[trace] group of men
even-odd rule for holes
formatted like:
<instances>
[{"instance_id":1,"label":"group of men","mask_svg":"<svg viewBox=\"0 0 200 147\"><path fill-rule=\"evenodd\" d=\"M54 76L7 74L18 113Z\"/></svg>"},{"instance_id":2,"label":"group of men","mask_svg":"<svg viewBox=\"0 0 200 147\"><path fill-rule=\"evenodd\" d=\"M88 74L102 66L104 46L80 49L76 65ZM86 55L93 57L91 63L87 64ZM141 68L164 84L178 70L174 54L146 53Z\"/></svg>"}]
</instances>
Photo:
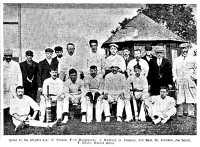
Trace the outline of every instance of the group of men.
<instances>
[{"instance_id":1,"label":"group of men","mask_svg":"<svg viewBox=\"0 0 200 147\"><path fill-rule=\"evenodd\" d=\"M189 44L185 43L179 46L182 50L182 54L173 61L173 69L171 61L164 57L164 47L159 47L155 49L156 56L153 55L152 46L145 46L146 53L145 57L141 57L141 50L134 50L134 57L131 56L130 49L126 48L123 51L123 56L118 55L118 44L109 44L110 55L107 57L98 50L98 40L89 40L91 51L85 58L85 62L86 68L82 70L78 66L78 59L75 53L75 45L71 43L67 43L67 55L63 56L63 48L59 46L55 47L56 58L52 58L53 50L50 48L45 49L46 58L38 63L33 61L33 52L29 50L25 52L27 60L19 64L11 60L12 56L12 51L7 49L4 53L4 107L10 107L10 113L13 118L13 122L17 128L25 123L36 126L51 126L55 123L44 123L47 108L55 104L56 106L56 123L67 123L69 116L69 107L71 103L73 106L81 105L82 122L86 122L90 123L95 119L97 123L102 121L102 114L104 111L105 121L109 123L113 104L117 105L116 110L117 121L121 122L124 109L126 113L126 118L124 121L128 122L134 120L138 120L145 121L147 115L151 117L152 121L156 124L161 122L165 123L173 116L177 113L178 117L186 113L190 116L194 117L194 111L196 100L196 85L194 81L196 80L196 63L193 57L188 55ZM177 100L167 95L170 88L171 90L174 82L176 86L177 96ZM29 110L26 106L26 112L21 110L25 104L36 110L32 117L29 116ZM41 93L39 105L36 103L37 91ZM32 121L39 111L39 121ZM134 116L132 113L132 105L134 110ZM184 109L186 104L187 109Z\"/></svg>"}]
</instances>

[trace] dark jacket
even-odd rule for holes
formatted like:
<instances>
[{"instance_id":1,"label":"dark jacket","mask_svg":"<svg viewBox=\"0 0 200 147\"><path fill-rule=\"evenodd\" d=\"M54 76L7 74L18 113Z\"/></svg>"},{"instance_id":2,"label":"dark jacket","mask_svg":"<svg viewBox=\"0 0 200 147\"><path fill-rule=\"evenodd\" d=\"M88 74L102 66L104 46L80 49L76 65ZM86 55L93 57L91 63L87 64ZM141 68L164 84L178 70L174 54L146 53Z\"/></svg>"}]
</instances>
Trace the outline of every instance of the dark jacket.
<instances>
[{"instance_id":1,"label":"dark jacket","mask_svg":"<svg viewBox=\"0 0 200 147\"><path fill-rule=\"evenodd\" d=\"M133 56L129 56L127 60L126 61L124 56L124 58L126 66L126 69L128 64L133 58L134 60L134 57Z\"/></svg>"},{"instance_id":2,"label":"dark jacket","mask_svg":"<svg viewBox=\"0 0 200 147\"><path fill-rule=\"evenodd\" d=\"M152 88L151 93L154 95L158 95L160 90L160 87L163 86L168 86L170 84L172 85L173 84L172 71L172 66L171 61L165 58L164 57L160 66L158 66L157 61L158 60L153 60L152 67L153 70L151 80L152 80L151 87Z\"/></svg>"},{"instance_id":3,"label":"dark jacket","mask_svg":"<svg viewBox=\"0 0 200 147\"><path fill-rule=\"evenodd\" d=\"M47 60L45 59L39 62L38 71L37 78L38 76L37 84L38 82L38 87L41 88L42 88L42 87L44 80L50 77L51 77L50 72L50 68L51 66L55 67L57 66L57 62L56 61L52 59L52 61L50 65L49 64Z\"/></svg>"},{"instance_id":4,"label":"dark jacket","mask_svg":"<svg viewBox=\"0 0 200 147\"><path fill-rule=\"evenodd\" d=\"M52 61L55 65L55 66L58 70L58 65L59 61L57 60L57 56L53 58Z\"/></svg>"},{"instance_id":5,"label":"dark jacket","mask_svg":"<svg viewBox=\"0 0 200 147\"><path fill-rule=\"evenodd\" d=\"M38 88L37 83L37 79L38 67L38 63L33 61L31 65L28 64L27 61L25 61L20 63L21 73L22 71L23 84L24 90L24 94L29 96L33 98L34 99L36 99L37 89ZM32 82L29 82L27 79L28 76L28 79L32 80Z\"/></svg>"}]
</instances>

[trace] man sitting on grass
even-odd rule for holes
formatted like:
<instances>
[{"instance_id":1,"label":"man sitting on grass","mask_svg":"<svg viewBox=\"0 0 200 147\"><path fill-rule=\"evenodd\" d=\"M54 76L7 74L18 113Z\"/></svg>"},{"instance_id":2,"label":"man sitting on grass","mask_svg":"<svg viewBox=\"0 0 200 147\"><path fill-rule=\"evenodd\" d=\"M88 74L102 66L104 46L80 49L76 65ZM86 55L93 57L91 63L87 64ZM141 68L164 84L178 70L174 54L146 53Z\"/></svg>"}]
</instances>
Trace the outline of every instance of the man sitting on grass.
<instances>
[{"instance_id":1,"label":"man sitting on grass","mask_svg":"<svg viewBox=\"0 0 200 147\"><path fill-rule=\"evenodd\" d=\"M15 96L12 100L11 98L10 113L10 114L12 117L13 123L15 126L15 131L17 132L22 129L26 126L30 126L47 127L51 127L56 123L44 123L40 121L35 120L36 116L38 113L40 109L37 103L30 97L26 95L24 95L24 89L22 86L18 86L16 89L16 98ZM30 109L31 107L34 111L34 113L31 117L30 114Z\"/></svg>"},{"instance_id":2,"label":"man sitting on grass","mask_svg":"<svg viewBox=\"0 0 200 147\"><path fill-rule=\"evenodd\" d=\"M148 115L151 117L154 124L163 123L163 124L167 122L170 118L176 114L176 110L175 105L176 105L175 101L173 97L167 96L168 95L168 91L167 87L162 86L160 89L160 95L154 96L152 96L145 100L146 107L148 112Z\"/></svg>"}]
</instances>

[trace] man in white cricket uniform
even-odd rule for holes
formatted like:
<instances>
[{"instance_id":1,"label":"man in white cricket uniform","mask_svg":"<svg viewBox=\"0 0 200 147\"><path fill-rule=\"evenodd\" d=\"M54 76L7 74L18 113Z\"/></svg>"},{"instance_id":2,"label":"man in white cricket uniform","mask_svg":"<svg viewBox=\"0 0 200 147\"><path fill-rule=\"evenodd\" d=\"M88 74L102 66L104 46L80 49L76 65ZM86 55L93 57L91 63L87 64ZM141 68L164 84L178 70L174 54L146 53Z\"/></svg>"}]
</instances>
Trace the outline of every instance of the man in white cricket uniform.
<instances>
[{"instance_id":1,"label":"man in white cricket uniform","mask_svg":"<svg viewBox=\"0 0 200 147\"><path fill-rule=\"evenodd\" d=\"M56 76L58 75L57 68L55 67L51 67L50 69L50 73L51 77L44 80L43 87L43 92L42 92L44 96L41 96L40 106L41 110L41 114L40 119L42 122L44 121L45 111L47 107L51 107L52 105L56 104L57 106L56 114L57 120L62 118L62 115L66 104L67 104L66 100L64 96L64 82Z\"/></svg>"},{"instance_id":2,"label":"man in white cricket uniform","mask_svg":"<svg viewBox=\"0 0 200 147\"><path fill-rule=\"evenodd\" d=\"M69 77L69 70L73 68L77 70L79 75L81 71L80 72L80 68L78 62L78 58L75 51L75 47L73 43L68 43L67 46L67 53L65 54L64 55L60 60L58 64L58 68L59 78L64 81L66 81Z\"/></svg>"},{"instance_id":3,"label":"man in white cricket uniform","mask_svg":"<svg viewBox=\"0 0 200 147\"><path fill-rule=\"evenodd\" d=\"M162 123L166 123L170 118L176 114L176 110L175 105L176 105L175 101L173 97L167 96L168 94L168 88L164 86L163 85L160 89L160 95L154 96L152 96L145 100L146 107L148 112L148 114L152 119L154 123L155 124Z\"/></svg>"},{"instance_id":4,"label":"man in white cricket uniform","mask_svg":"<svg viewBox=\"0 0 200 147\"><path fill-rule=\"evenodd\" d=\"M177 115L179 116L183 116L183 112L184 113L188 114L188 116L194 117L195 106L193 105L196 103L197 93L197 88L195 83L196 75L196 67L197 65L194 57L188 54L189 45L186 43L184 43L179 46L182 50L182 54L178 57L174 59L173 66L173 80L176 84L177 94L177 106L178 104L177 111ZM186 106L186 108L184 111L184 106Z\"/></svg>"},{"instance_id":5,"label":"man in white cricket uniform","mask_svg":"<svg viewBox=\"0 0 200 147\"><path fill-rule=\"evenodd\" d=\"M85 87L87 92L86 96L90 97L89 98L87 102L87 108L88 106L87 113L87 122L91 122L93 118L93 107L95 107L96 117L96 122L101 122L101 117L102 113L106 107L106 104L108 109L109 107L109 102L104 99L102 99L103 95L104 81L101 75L97 74L98 73L97 68L97 67L93 65L93 66L90 67L90 75L86 76L84 80L85 82Z\"/></svg>"},{"instance_id":6,"label":"man in white cricket uniform","mask_svg":"<svg viewBox=\"0 0 200 147\"><path fill-rule=\"evenodd\" d=\"M149 97L148 90L148 85L147 78L143 75L141 73L141 66L138 64L137 63L134 67L134 70L135 74L134 74L129 77L128 76L127 83L128 84L127 86L129 91L132 91L130 95L133 99L134 112L135 116L135 120L138 121L136 120L146 121L145 115L144 100Z\"/></svg>"},{"instance_id":7,"label":"man in white cricket uniform","mask_svg":"<svg viewBox=\"0 0 200 147\"><path fill-rule=\"evenodd\" d=\"M90 67L94 65L97 66L98 75L100 74L102 77L105 73L105 51L102 51L102 52L97 48L98 46L98 41L96 40L90 40L89 42L91 50L87 56L86 57L86 68L85 70L86 76L89 75L90 75Z\"/></svg>"},{"instance_id":8,"label":"man in white cricket uniform","mask_svg":"<svg viewBox=\"0 0 200 147\"><path fill-rule=\"evenodd\" d=\"M12 116L13 124L16 126L15 131L19 131L19 130L24 128L25 125L33 126L44 127L52 127L54 123L44 123L40 121L35 120L36 115L37 115L40 110L40 109L37 103L30 97L26 95L24 95L24 89L22 86L18 86L16 89L16 94L15 98L12 99L10 105L10 115ZM31 107L34 111L34 113L31 117L30 114L30 109Z\"/></svg>"},{"instance_id":9,"label":"man in white cricket uniform","mask_svg":"<svg viewBox=\"0 0 200 147\"><path fill-rule=\"evenodd\" d=\"M18 62L12 60L13 51L9 49L10 50L5 50L4 53L3 70L3 80L4 102L4 109L9 108L10 106L10 100L15 96L16 96L15 88L18 86L22 86L22 75L19 63L16 63Z\"/></svg>"},{"instance_id":10,"label":"man in white cricket uniform","mask_svg":"<svg viewBox=\"0 0 200 147\"><path fill-rule=\"evenodd\" d=\"M146 78L148 75L149 70L149 66L147 62L146 60L145 62L145 60L141 58L141 50L137 49L139 50L134 50L134 55L135 59L133 59L128 63L127 70L128 76L132 75L133 73L134 75L134 67L137 63L138 64L141 66L141 74L143 74Z\"/></svg>"},{"instance_id":11,"label":"man in white cricket uniform","mask_svg":"<svg viewBox=\"0 0 200 147\"><path fill-rule=\"evenodd\" d=\"M117 121L121 122L122 114L125 106L126 116L126 120L124 121L128 121L132 120L132 114L131 109L130 100L128 97L127 93L126 80L125 75L119 72L118 73L119 67L117 66L111 66L112 72L107 75L106 74L105 80L104 93L104 97L107 97L109 103L117 103Z\"/></svg>"},{"instance_id":12,"label":"man in white cricket uniform","mask_svg":"<svg viewBox=\"0 0 200 147\"><path fill-rule=\"evenodd\" d=\"M126 66L125 61L123 57L117 54L117 53L119 46L116 44L111 44L109 45L110 49L111 55L106 58L105 62L105 66L106 74L110 73L112 71L111 68L113 65L117 66L119 67L119 71L122 72L124 72L126 70Z\"/></svg>"},{"instance_id":13,"label":"man in white cricket uniform","mask_svg":"<svg viewBox=\"0 0 200 147\"><path fill-rule=\"evenodd\" d=\"M82 121L82 122L86 122L87 103L87 99L89 99L89 98L85 96L85 94L84 81L78 78L77 77L77 71L74 69L70 69L69 72L69 79L66 79L68 80L64 82L64 88L65 96L67 100L68 104L66 104L66 108L65 112L69 112L69 103L71 103L76 106L77 105L81 104Z\"/></svg>"}]
</instances>

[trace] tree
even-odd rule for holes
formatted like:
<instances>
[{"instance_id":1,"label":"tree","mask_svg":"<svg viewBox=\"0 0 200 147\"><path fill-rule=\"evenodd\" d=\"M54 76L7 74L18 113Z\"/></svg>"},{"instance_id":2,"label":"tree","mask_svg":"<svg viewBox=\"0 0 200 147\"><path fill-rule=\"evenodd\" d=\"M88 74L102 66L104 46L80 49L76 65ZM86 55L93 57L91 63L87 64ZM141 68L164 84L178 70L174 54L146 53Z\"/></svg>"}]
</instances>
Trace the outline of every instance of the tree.
<instances>
[{"instance_id":1,"label":"tree","mask_svg":"<svg viewBox=\"0 0 200 147\"><path fill-rule=\"evenodd\" d=\"M119 22L119 24L120 26L116 28L116 29L111 31L112 34L116 34L117 31L121 29L124 29L124 26L132 19L128 18L123 18L125 19L121 22Z\"/></svg>"},{"instance_id":2,"label":"tree","mask_svg":"<svg viewBox=\"0 0 200 147\"><path fill-rule=\"evenodd\" d=\"M145 8L141 8L136 12L141 13L142 13L146 15L155 21L166 26L166 28L170 30L174 33L178 35L184 39L191 42L196 43L197 41L197 33L196 22L194 18L194 15L192 14L193 10L191 7L185 4L147 4Z\"/></svg>"}]
</instances>

